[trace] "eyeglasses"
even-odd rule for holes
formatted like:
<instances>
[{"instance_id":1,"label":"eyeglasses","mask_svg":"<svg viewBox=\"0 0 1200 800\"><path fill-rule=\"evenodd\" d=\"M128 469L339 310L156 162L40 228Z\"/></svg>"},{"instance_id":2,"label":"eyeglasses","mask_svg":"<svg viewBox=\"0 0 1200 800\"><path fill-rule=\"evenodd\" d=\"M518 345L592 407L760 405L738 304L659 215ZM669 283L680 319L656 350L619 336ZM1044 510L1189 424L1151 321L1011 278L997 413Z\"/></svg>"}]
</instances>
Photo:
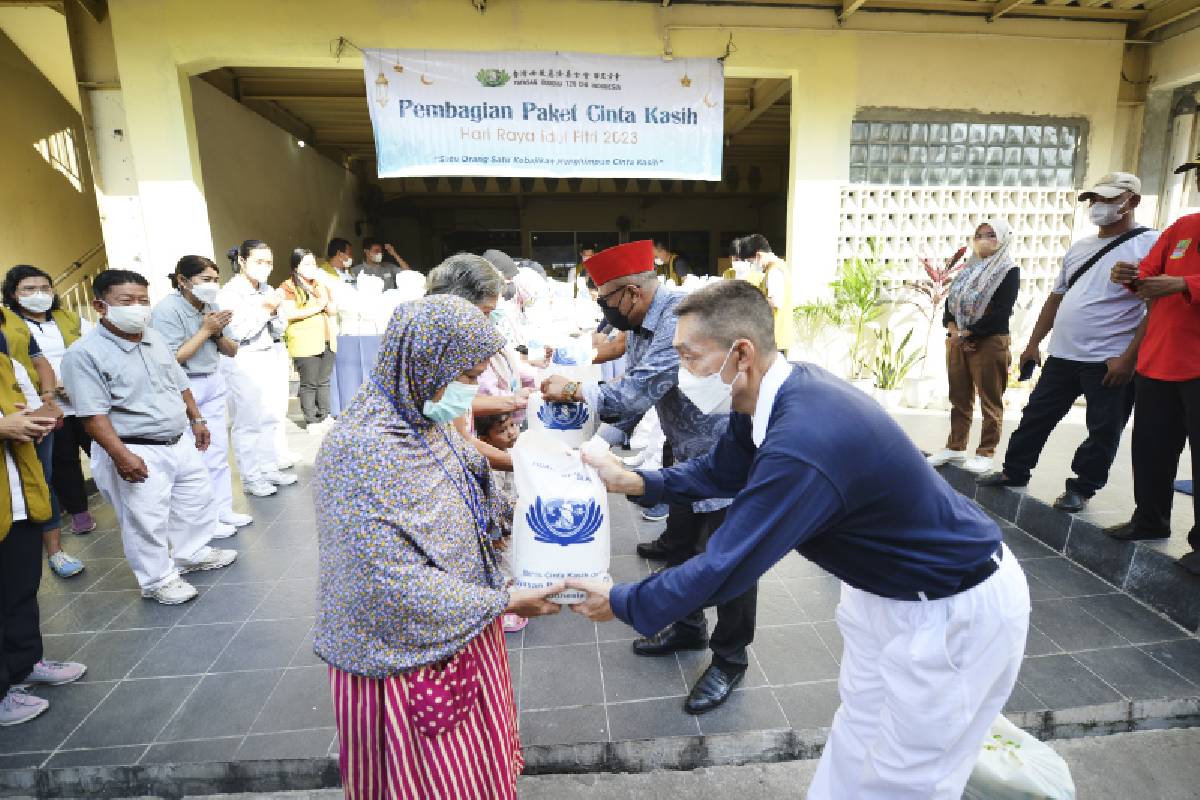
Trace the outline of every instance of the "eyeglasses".
<instances>
[{"instance_id":1,"label":"eyeglasses","mask_svg":"<svg viewBox=\"0 0 1200 800\"><path fill-rule=\"evenodd\" d=\"M620 287L607 294L598 296L597 300L607 306L609 306L608 299L620 293L626 289L631 288L631 284L627 284Z\"/></svg>"},{"instance_id":2,"label":"eyeglasses","mask_svg":"<svg viewBox=\"0 0 1200 800\"><path fill-rule=\"evenodd\" d=\"M974 237L975 240L984 240L986 239L995 240L999 239L995 233L983 233L981 234L976 234Z\"/></svg>"}]
</instances>

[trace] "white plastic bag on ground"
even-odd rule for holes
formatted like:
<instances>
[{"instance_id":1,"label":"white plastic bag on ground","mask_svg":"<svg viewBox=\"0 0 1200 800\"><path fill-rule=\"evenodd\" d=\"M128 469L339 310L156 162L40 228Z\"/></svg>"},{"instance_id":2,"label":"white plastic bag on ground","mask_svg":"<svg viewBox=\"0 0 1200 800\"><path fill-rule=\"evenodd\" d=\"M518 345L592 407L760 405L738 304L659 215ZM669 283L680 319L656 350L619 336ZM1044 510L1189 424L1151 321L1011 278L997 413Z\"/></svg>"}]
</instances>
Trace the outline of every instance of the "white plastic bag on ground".
<instances>
[{"instance_id":1,"label":"white plastic bag on ground","mask_svg":"<svg viewBox=\"0 0 1200 800\"><path fill-rule=\"evenodd\" d=\"M1074 800L1076 796L1075 787L1066 761L1050 747L1015 725L1001 714L992 724L963 794L963 800Z\"/></svg>"},{"instance_id":2,"label":"white plastic bag on ground","mask_svg":"<svg viewBox=\"0 0 1200 800\"><path fill-rule=\"evenodd\" d=\"M608 573L610 562L610 527L607 491L595 470L582 462L579 450L569 448L545 431L530 430L522 434L512 450L516 488L516 505L512 541L512 566L514 583L518 588L541 589L570 577L611 581ZM585 598L582 592L571 590L554 595L551 600L565 604L578 602Z\"/></svg>"},{"instance_id":3,"label":"white plastic bag on ground","mask_svg":"<svg viewBox=\"0 0 1200 800\"><path fill-rule=\"evenodd\" d=\"M544 432L568 447L578 448L595 434L598 426L596 416L586 401L570 403L546 402L540 393L535 393L530 396L526 412L528 430Z\"/></svg>"}]
</instances>

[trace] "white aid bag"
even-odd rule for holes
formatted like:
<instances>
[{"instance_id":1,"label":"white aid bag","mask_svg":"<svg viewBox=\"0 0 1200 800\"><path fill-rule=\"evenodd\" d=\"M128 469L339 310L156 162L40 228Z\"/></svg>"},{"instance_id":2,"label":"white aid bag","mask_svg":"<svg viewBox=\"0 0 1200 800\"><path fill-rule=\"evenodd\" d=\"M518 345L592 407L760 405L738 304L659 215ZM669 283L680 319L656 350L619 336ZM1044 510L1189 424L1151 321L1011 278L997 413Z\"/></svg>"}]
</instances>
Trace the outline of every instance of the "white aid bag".
<instances>
[{"instance_id":1,"label":"white aid bag","mask_svg":"<svg viewBox=\"0 0 1200 800\"><path fill-rule=\"evenodd\" d=\"M1075 800L1076 792L1069 768L1064 759L1049 746L1018 727L1001 714L992 724L962 796L964 800Z\"/></svg>"},{"instance_id":2,"label":"white aid bag","mask_svg":"<svg viewBox=\"0 0 1200 800\"><path fill-rule=\"evenodd\" d=\"M578 448L595 434L598 424L595 413L585 400L572 403L546 402L540 393L534 393L529 398L526 413L528 429L545 433L569 448Z\"/></svg>"},{"instance_id":3,"label":"white aid bag","mask_svg":"<svg viewBox=\"0 0 1200 800\"><path fill-rule=\"evenodd\" d=\"M571 449L545 431L529 430L521 435L512 450L516 491L516 507L513 527L511 560L514 583L518 588L541 589L569 578L595 579L610 582L610 526L607 490L595 470L583 463L578 449ZM553 595L550 599L563 604L579 603L586 596L582 591L570 590Z\"/></svg>"}]
</instances>

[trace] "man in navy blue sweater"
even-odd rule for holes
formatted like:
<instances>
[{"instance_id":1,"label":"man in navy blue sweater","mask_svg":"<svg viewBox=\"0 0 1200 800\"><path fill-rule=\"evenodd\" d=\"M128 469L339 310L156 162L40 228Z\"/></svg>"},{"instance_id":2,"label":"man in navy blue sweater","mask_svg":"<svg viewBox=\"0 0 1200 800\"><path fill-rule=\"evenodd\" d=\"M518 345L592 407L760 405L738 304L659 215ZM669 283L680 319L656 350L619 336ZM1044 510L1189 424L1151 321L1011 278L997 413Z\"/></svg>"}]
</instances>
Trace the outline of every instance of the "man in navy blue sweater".
<instances>
[{"instance_id":1,"label":"man in navy blue sweater","mask_svg":"<svg viewBox=\"0 0 1200 800\"><path fill-rule=\"evenodd\" d=\"M812 364L791 365L776 353L771 309L759 292L743 281L723 281L696 292L679 305L675 346L680 354L679 388L701 408L725 397L733 405L729 428L710 454L664 470L630 473L611 455L590 460L609 488L645 505L713 497L734 497L724 522L701 554L634 584L567 583L590 593L574 610L600 622L618 617L646 635L695 610L737 596L793 550L843 580L837 619L845 642L839 682L841 702L808 797L813 799L959 799L987 730L1011 693L1023 655L1030 607L1027 583L1015 558L1003 544L999 528L982 510L948 486L878 403Z\"/></svg>"}]
</instances>

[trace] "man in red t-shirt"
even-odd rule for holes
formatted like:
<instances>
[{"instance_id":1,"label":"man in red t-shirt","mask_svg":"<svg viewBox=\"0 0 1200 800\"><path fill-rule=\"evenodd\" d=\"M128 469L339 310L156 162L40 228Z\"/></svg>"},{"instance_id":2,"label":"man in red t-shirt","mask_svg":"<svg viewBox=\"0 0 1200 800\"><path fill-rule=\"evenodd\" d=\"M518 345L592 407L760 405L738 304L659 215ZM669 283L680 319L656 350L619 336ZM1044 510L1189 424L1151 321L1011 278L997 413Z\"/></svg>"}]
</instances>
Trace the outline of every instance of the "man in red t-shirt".
<instances>
[{"instance_id":1,"label":"man in red t-shirt","mask_svg":"<svg viewBox=\"0 0 1200 800\"><path fill-rule=\"evenodd\" d=\"M1112 281L1126 285L1150 303L1149 320L1138 358L1132 456L1134 476L1135 513L1129 522L1105 530L1112 537L1123 541L1169 538L1174 479L1185 442L1190 443L1193 476L1200 475L1200 213L1182 217L1166 229L1139 267L1121 261L1112 268ZM1194 524L1187 539L1194 550L1179 559L1180 566L1200 575L1200 494L1193 494ZM1196 159L1177 168L1176 174L1193 171L1200 188L1200 153Z\"/></svg>"}]
</instances>

